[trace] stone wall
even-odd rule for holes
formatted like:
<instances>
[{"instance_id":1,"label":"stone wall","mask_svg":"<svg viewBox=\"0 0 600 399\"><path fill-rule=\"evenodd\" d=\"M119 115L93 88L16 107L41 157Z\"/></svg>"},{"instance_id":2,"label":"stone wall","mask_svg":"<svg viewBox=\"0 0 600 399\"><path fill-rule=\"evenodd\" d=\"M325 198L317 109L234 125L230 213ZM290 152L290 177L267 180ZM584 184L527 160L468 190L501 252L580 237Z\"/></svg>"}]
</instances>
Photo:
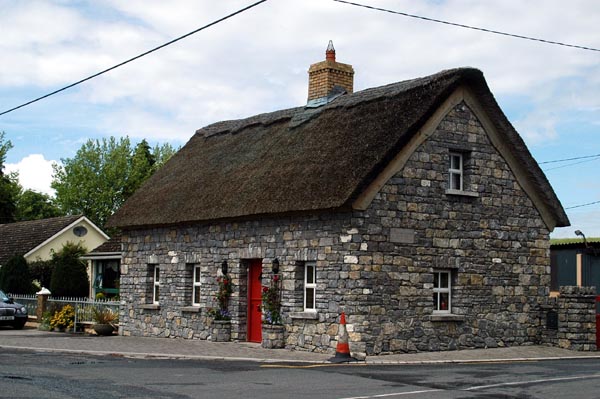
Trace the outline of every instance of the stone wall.
<instances>
[{"instance_id":1,"label":"stone wall","mask_svg":"<svg viewBox=\"0 0 600 399\"><path fill-rule=\"evenodd\" d=\"M221 262L228 259L235 288L229 305L232 315L232 339L246 340L247 259L262 259L265 282L273 259L278 258L281 265L283 309L287 348L334 352L337 343L338 319L341 310L346 311L351 351L372 354L403 352L447 350L470 347L489 347L537 343L545 323L541 321L538 305L546 300L550 279L548 231L531 201L518 184L509 167L490 142L480 123L466 104L461 103L446 116L435 131L410 157L403 169L385 184L366 211L328 212L167 228L127 231L123 235L124 251L121 296L126 303L121 315L124 334L206 339L209 335L206 309L215 305L212 299ZM450 314L433 314L433 270L451 270L452 304ZM316 313L303 313L303 269L305 262L315 262L317 268ZM447 192L449 152L461 152L465 161L464 192ZM154 260L162 267L160 306L152 306L147 289L151 281L148 269ZM194 264L202 266L202 305L198 308L191 307L191 271Z\"/></svg>"},{"instance_id":2,"label":"stone wall","mask_svg":"<svg viewBox=\"0 0 600 399\"><path fill-rule=\"evenodd\" d=\"M560 294L557 301L558 313L558 346L562 348L581 351L596 351L596 305L595 301L596 297L596 287L587 287L565 286L560 288Z\"/></svg>"}]
</instances>

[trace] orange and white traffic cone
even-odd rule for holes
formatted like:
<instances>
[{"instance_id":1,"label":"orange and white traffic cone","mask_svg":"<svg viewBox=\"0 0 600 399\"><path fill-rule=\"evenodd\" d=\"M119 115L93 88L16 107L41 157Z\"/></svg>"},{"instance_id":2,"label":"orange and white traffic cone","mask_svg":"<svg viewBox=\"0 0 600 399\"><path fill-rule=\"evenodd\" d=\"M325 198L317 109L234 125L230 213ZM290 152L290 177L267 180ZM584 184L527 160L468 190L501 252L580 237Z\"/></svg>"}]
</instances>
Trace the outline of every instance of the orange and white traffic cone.
<instances>
[{"instance_id":1,"label":"orange and white traffic cone","mask_svg":"<svg viewBox=\"0 0 600 399\"><path fill-rule=\"evenodd\" d=\"M340 363L353 361L357 359L351 358L346 327L345 313L342 311L340 319L339 337L336 349L336 353L334 357L330 358L329 361L335 363Z\"/></svg>"}]
</instances>

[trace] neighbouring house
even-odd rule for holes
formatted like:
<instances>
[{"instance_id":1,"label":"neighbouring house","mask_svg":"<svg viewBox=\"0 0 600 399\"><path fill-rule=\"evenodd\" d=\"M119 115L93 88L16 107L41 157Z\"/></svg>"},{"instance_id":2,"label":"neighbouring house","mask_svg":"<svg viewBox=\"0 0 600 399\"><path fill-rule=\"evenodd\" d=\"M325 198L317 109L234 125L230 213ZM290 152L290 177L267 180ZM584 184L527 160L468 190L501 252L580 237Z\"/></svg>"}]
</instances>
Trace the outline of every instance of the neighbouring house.
<instances>
[{"instance_id":1,"label":"neighbouring house","mask_svg":"<svg viewBox=\"0 0 600 399\"><path fill-rule=\"evenodd\" d=\"M107 235L85 216L75 215L4 224L0 224L0 267L8 261L12 256L17 255L23 256L27 262L42 261L51 259L52 253L60 251L66 242L79 243L88 250L98 247L109 239Z\"/></svg>"},{"instance_id":2,"label":"neighbouring house","mask_svg":"<svg viewBox=\"0 0 600 399\"><path fill-rule=\"evenodd\" d=\"M90 297L94 298L111 299L119 297L121 254L121 234L115 234L110 239L94 249L81 259L83 259L89 262L90 288Z\"/></svg>"},{"instance_id":3,"label":"neighbouring house","mask_svg":"<svg viewBox=\"0 0 600 399\"><path fill-rule=\"evenodd\" d=\"M274 272L280 277L282 310L286 348L330 352L336 348L340 312L346 312L351 351L371 354L539 343L544 324L539 305L548 301L550 281L549 233L557 226L569 226L569 221L550 184L522 140L496 102L480 70L465 68L449 70L425 77L353 92L353 67L337 62L333 45L328 46L325 60L310 66L308 105L219 123L198 130L188 143L137 191L108 222L123 229L120 332L125 335L207 339L211 333L208 309L214 306L222 262L227 264L234 287L229 303L232 340L261 342L261 286L266 286Z\"/></svg>"},{"instance_id":4,"label":"neighbouring house","mask_svg":"<svg viewBox=\"0 0 600 399\"><path fill-rule=\"evenodd\" d=\"M551 266L551 295L557 295L561 286L596 287L596 292L600 286L600 238L596 237L580 238L554 239L550 240Z\"/></svg>"}]
</instances>

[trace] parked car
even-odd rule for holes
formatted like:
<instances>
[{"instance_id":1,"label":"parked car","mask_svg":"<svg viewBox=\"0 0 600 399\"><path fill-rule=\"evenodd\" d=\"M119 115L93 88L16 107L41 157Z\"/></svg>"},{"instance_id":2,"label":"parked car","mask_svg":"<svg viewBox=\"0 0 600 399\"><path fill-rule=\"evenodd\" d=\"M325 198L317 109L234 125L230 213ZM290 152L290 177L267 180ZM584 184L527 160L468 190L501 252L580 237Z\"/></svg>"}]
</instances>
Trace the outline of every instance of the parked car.
<instances>
[{"instance_id":1,"label":"parked car","mask_svg":"<svg viewBox=\"0 0 600 399\"><path fill-rule=\"evenodd\" d=\"M16 329L22 329L27 321L28 316L26 307L21 304L14 302L13 299L8 297L4 292L0 290L0 325L9 325Z\"/></svg>"}]
</instances>

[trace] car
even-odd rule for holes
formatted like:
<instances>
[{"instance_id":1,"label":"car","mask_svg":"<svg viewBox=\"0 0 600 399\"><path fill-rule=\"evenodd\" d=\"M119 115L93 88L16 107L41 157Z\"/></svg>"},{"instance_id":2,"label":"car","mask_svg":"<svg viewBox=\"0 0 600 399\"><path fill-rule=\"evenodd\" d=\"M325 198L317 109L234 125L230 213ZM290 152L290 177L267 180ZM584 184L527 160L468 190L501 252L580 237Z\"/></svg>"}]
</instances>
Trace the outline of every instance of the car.
<instances>
[{"instance_id":1,"label":"car","mask_svg":"<svg viewBox=\"0 0 600 399\"><path fill-rule=\"evenodd\" d=\"M14 302L13 299L8 297L4 292L0 290L0 326L5 325L11 326L15 329L22 329L27 321L28 317L27 309L24 305Z\"/></svg>"}]
</instances>

